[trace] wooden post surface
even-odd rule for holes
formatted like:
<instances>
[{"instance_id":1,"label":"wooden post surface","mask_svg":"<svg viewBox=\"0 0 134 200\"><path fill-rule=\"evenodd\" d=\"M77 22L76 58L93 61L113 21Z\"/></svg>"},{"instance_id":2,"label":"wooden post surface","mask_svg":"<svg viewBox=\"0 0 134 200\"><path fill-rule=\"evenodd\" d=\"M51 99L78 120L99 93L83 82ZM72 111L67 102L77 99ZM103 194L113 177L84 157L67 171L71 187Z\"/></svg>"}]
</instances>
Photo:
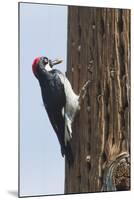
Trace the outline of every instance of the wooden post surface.
<instances>
[{"instance_id":1,"label":"wooden post surface","mask_svg":"<svg viewBox=\"0 0 134 200\"><path fill-rule=\"evenodd\" d=\"M75 193L92 192L105 191L126 190L130 190L130 161L129 157L130 151L130 10L124 9L96 8L69 6L68 11L68 52L67 75L75 92L78 94L84 83L88 80L92 81L88 88L86 97L79 113L76 117L73 126L73 137L71 143L75 160L73 165L69 167L67 161L65 165L65 193Z\"/></svg>"}]
</instances>

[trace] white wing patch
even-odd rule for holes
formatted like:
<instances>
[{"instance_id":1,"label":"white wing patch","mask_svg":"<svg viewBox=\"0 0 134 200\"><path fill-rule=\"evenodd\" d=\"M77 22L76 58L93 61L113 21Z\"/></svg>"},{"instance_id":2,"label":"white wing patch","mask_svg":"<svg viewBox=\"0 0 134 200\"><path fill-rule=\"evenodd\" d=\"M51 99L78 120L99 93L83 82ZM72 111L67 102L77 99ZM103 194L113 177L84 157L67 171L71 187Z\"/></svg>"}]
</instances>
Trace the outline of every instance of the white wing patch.
<instances>
[{"instance_id":1,"label":"white wing patch","mask_svg":"<svg viewBox=\"0 0 134 200\"><path fill-rule=\"evenodd\" d=\"M72 123L70 119L68 117L66 113L65 116L65 138L64 139L65 145L66 147L68 141L69 143L72 138L72 126L71 128Z\"/></svg>"},{"instance_id":2,"label":"white wing patch","mask_svg":"<svg viewBox=\"0 0 134 200\"><path fill-rule=\"evenodd\" d=\"M63 106L62 111L62 113L63 119L65 114L64 108Z\"/></svg>"},{"instance_id":3,"label":"white wing patch","mask_svg":"<svg viewBox=\"0 0 134 200\"><path fill-rule=\"evenodd\" d=\"M65 108L62 109L62 116L66 117L65 118L65 134L64 138L65 144L66 146L68 141L69 142L71 140L72 136L72 123L75 116L76 112L79 108L79 102L78 100L79 96L75 94L69 81L63 74L58 74L59 77L61 81L64 86L64 89L66 97L66 103Z\"/></svg>"}]
</instances>

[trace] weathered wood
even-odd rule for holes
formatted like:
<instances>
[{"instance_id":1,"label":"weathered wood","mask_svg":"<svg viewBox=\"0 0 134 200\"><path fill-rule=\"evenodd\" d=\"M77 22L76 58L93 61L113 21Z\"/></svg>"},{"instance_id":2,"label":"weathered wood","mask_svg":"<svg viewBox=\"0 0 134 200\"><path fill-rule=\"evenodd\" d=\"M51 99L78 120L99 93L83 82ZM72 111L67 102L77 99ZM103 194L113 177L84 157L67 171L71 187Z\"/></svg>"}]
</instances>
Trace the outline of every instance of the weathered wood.
<instances>
[{"instance_id":1,"label":"weathered wood","mask_svg":"<svg viewBox=\"0 0 134 200\"><path fill-rule=\"evenodd\" d=\"M108 163L105 169L103 177L103 184L102 191L112 191L125 190L129 190L130 188L130 161L129 154L124 152L125 153L123 153L119 155L112 161Z\"/></svg>"},{"instance_id":2,"label":"weathered wood","mask_svg":"<svg viewBox=\"0 0 134 200\"><path fill-rule=\"evenodd\" d=\"M92 81L87 91L87 95L85 99L80 112L77 116L73 124L73 137L71 143L74 156L74 164L69 168L67 161L65 165L65 193L74 193L119 190L128 190L130 187L130 161L128 161L130 150L130 10L121 9L99 8L93 8L69 6L68 12L68 62L67 75L73 87L74 91L78 94L82 86L88 79ZM108 173L114 173L112 180L115 189L110 188L107 181ZM127 172L120 177L122 168ZM127 157L119 159L121 155L127 156ZM121 160L124 159L122 164Z\"/></svg>"}]
</instances>

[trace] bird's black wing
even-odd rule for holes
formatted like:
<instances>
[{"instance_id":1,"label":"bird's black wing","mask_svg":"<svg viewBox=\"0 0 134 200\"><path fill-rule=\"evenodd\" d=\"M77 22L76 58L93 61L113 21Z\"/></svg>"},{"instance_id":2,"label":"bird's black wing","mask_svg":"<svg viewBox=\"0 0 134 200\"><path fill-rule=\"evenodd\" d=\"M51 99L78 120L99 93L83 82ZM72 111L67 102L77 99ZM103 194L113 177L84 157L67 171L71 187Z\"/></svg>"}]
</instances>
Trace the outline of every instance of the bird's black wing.
<instances>
[{"instance_id":1,"label":"bird's black wing","mask_svg":"<svg viewBox=\"0 0 134 200\"><path fill-rule=\"evenodd\" d=\"M46 110L48 114L49 119L55 131L58 138L59 142L61 146L62 155L64 155L65 144L64 140L65 130L65 119L62 110L64 109L66 102L66 98L64 89L64 85L58 75L58 73L62 73L57 70L52 70L50 73L51 75L47 83L47 87L41 87L42 89L42 94L43 100Z\"/></svg>"},{"instance_id":2,"label":"bird's black wing","mask_svg":"<svg viewBox=\"0 0 134 200\"><path fill-rule=\"evenodd\" d=\"M44 81L43 80L43 86L41 81L41 85L42 93L43 100L46 110L48 114L49 119L56 133L58 139L61 146L61 150L62 156L66 155L66 158L70 164L71 163L73 162L73 155L71 147L72 146L68 143L65 147L65 139L64 141L65 133L65 118L64 113L65 109L66 99L64 84L64 75L59 71L55 69L51 71L50 70L50 75L51 76L47 77L47 84L45 83L48 86L44 86ZM64 112L63 110L64 108Z\"/></svg>"},{"instance_id":3,"label":"bird's black wing","mask_svg":"<svg viewBox=\"0 0 134 200\"><path fill-rule=\"evenodd\" d=\"M61 146L61 152L63 156L65 153L65 145L64 138L65 126L65 122L63 117L61 113L57 112L53 112L53 113L48 110L50 109L46 109L49 117L49 119L52 125L54 130L56 133L58 139Z\"/></svg>"}]
</instances>

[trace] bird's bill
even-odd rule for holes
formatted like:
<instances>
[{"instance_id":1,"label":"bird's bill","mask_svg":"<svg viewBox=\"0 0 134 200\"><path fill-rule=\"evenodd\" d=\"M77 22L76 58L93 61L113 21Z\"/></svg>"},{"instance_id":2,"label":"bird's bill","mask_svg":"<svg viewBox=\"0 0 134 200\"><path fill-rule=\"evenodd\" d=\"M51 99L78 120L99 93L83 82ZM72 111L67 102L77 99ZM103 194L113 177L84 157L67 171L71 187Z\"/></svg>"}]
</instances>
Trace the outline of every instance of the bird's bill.
<instances>
[{"instance_id":1,"label":"bird's bill","mask_svg":"<svg viewBox=\"0 0 134 200\"><path fill-rule=\"evenodd\" d=\"M50 62L51 66L52 66L62 63L64 61L61 59L57 59L53 60L50 60Z\"/></svg>"}]
</instances>

